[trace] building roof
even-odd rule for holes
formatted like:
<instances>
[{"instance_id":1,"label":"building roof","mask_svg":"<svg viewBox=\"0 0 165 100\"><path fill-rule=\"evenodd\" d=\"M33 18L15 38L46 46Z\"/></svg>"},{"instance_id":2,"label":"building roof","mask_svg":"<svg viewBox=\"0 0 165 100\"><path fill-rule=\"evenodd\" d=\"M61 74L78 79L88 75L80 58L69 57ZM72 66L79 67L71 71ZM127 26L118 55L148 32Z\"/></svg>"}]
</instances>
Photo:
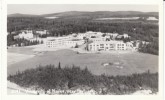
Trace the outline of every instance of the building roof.
<instances>
[{"instance_id":1,"label":"building roof","mask_svg":"<svg viewBox=\"0 0 165 100\"><path fill-rule=\"evenodd\" d=\"M82 39L72 39L69 41L80 41Z\"/></svg>"},{"instance_id":2,"label":"building roof","mask_svg":"<svg viewBox=\"0 0 165 100\"><path fill-rule=\"evenodd\" d=\"M93 43L100 44L105 44L109 43L109 44L113 43L117 44L118 43L125 43L122 41L98 41L90 43L91 45L92 43L95 44Z\"/></svg>"},{"instance_id":3,"label":"building roof","mask_svg":"<svg viewBox=\"0 0 165 100\"><path fill-rule=\"evenodd\" d=\"M122 38L123 36L124 35L119 35L115 38Z\"/></svg>"}]
</instances>

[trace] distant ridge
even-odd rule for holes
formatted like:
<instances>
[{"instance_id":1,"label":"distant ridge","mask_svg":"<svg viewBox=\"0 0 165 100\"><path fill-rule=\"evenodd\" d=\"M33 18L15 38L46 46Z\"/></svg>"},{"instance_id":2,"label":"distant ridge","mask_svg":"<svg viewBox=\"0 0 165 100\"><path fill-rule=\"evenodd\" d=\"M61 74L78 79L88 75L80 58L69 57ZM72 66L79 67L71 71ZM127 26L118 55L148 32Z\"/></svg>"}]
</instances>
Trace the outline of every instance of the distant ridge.
<instances>
[{"instance_id":1,"label":"distant ridge","mask_svg":"<svg viewBox=\"0 0 165 100\"><path fill-rule=\"evenodd\" d=\"M68 12L53 13L49 14L35 15L27 14L23 14L17 13L8 15L8 17L63 17L78 16L84 16L95 17L99 18L100 17L120 17L135 16L133 17L138 16L153 16L158 17L158 12L148 12L132 11L97 11L93 12L81 11L66 11Z\"/></svg>"},{"instance_id":2,"label":"distant ridge","mask_svg":"<svg viewBox=\"0 0 165 100\"><path fill-rule=\"evenodd\" d=\"M8 17L38 17L40 15L35 15L27 14L16 13L14 14L10 14L6 16Z\"/></svg>"}]
</instances>

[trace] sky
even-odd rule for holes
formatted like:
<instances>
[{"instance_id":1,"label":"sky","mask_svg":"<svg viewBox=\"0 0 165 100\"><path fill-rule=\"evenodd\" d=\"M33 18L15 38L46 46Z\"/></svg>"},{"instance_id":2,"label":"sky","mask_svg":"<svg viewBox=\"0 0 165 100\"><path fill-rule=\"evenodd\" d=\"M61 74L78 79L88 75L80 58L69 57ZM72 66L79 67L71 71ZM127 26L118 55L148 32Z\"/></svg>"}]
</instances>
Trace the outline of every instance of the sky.
<instances>
[{"instance_id":1,"label":"sky","mask_svg":"<svg viewBox=\"0 0 165 100\"><path fill-rule=\"evenodd\" d=\"M125 4L121 5L117 4L119 5L112 4L114 5L106 4L8 4L7 7L7 14L21 13L22 14L33 14L37 15L46 14L62 12L69 11L134 11L151 12L158 12L158 6L156 5L127 5Z\"/></svg>"}]
</instances>

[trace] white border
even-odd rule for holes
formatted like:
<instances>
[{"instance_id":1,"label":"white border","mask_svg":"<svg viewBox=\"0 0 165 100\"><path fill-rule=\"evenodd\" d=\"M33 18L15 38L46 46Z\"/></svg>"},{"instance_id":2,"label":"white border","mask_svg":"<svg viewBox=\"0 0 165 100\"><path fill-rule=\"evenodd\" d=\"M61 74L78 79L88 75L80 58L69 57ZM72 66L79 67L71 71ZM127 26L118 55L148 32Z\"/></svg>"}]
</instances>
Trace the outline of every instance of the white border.
<instances>
[{"instance_id":1,"label":"white border","mask_svg":"<svg viewBox=\"0 0 165 100\"><path fill-rule=\"evenodd\" d=\"M124 100L122 99L130 100L128 99L135 100L162 100L163 98L163 0L62 0L20 0L3 0L2 3L2 20L1 20L3 24L1 27L2 29L2 34L3 32L1 39L2 58L1 62L2 60L1 66L2 64L2 72L1 74L3 75L2 80L2 93L1 91L2 97L5 100L14 100L12 99L20 100L25 99L23 100L38 99L42 100L47 99L73 99L78 99L76 100L83 99L81 100L85 99L89 100L93 99L97 100L102 99L107 99ZM7 95L7 79L6 81L7 73L7 59L6 42L7 18L7 4L143 4L141 5L150 4L159 5L159 51L160 49L159 54L159 95L145 96L137 95L139 96L133 95L123 95L119 96L117 95L99 96L86 95L72 96L71 95L67 96L58 96L60 95L46 96L41 95L39 96L35 96L17 95Z\"/></svg>"}]
</instances>

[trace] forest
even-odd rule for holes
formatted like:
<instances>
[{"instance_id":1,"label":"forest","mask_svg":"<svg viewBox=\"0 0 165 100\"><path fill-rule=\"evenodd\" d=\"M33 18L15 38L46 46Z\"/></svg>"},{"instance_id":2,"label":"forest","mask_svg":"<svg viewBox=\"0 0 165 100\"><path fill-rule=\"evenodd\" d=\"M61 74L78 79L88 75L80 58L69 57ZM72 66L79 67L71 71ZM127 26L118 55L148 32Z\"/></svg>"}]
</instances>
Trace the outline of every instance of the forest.
<instances>
[{"instance_id":1,"label":"forest","mask_svg":"<svg viewBox=\"0 0 165 100\"><path fill-rule=\"evenodd\" d=\"M150 50L144 50L147 49L145 45L140 51L142 52L154 54L158 54L159 49L158 47L159 35L158 30L159 28L158 21L150 21L146 20L147 17L152 16L158 18L158 14L148 13L144 14L144 13L131 12L127 13L122 12L122 15L119 15L119 12L114 14L114 15L109 12L98 12L90 14L88 13L73 12L70 14L71 13L53 14L59 17L58 18L52 19L48 19L44 18L46 15L34 17L35 16L30 17L30 16L17 17L12 16L8 17L7 22L7 30L9 33L13 31L18 31L24 29L30 29L34 30L39 29L44 29L49 30L50 36L58 36L67 35L73 33L82 33L88 31L97 31L106 33L107 32L112 32L110 33L116 32L120 34L127 33L130 37L131 35L131 40L140 40L144 41L151 42ZM95 20L96 18L105 17L117 16L118 17L127 17L131 15L132 13L132 16L139 16L140 18L136 20Z\"/></svg>"},{"instance_id":2,"label":"forest","mask_svg":"<svg viewBox=\"0 0 165 100\"><path fill-rule=\"evenodd\" d=\"M132 93L138 90L143 89L150 89L153 93L158 92L158 73L150 73L149 69L147 72L137 74L137 73L131 75L125 76L108 76L104 74L100 75L94 75L89 71L87 67L85 69L81 69L80 67L74 65L71 67L67 67L61 68L60 62L57 66L52 65L40 66L36 67L38 68L30 69L21 72L19 71L14 75L9 75L7 79L10 81L15 83L22 87L27 88L29 88L33 86L35 90L44 90L46 94L47 89L48 90L55 89L66 90L71 89L81 89L79 88L86 89L92 89L98 92L98 94L104 95L109 94L119 95ZM101 88L103 92L99 93L99 91Z\"/></svg>"}]
</instances>

